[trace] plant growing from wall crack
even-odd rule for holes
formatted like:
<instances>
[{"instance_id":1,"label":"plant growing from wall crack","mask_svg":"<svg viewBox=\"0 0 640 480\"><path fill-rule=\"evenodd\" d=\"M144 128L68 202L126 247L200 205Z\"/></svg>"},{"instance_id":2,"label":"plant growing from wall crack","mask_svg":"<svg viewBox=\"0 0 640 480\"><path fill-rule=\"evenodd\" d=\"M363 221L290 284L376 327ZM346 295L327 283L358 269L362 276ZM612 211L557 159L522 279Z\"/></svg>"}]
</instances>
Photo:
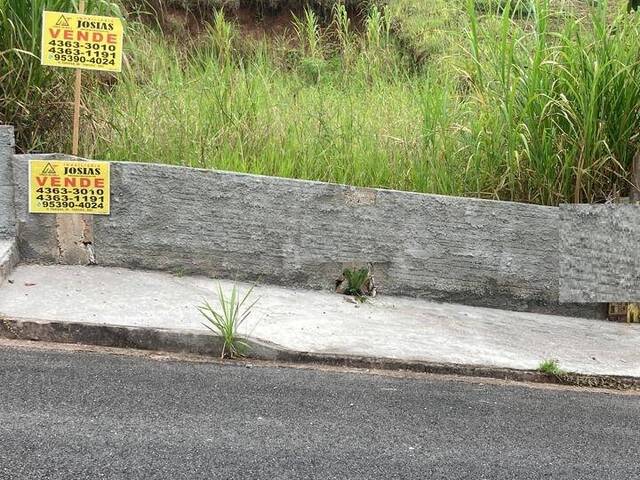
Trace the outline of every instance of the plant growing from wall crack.
<instances>
[{"instance_id":1,"label":"plant growing from wall crack","mask_svg":"<svg viewBox=\"0 0 640 480\"><path fill-rule=\"evenodd\" d=\"M368 296L374 297L376 294L376 290L371 266L362 268L356 269L345 268L342 273L342 277L336 281L336 292L347 295L351 295L362 301Z\"/></svg>"}]
</instances>

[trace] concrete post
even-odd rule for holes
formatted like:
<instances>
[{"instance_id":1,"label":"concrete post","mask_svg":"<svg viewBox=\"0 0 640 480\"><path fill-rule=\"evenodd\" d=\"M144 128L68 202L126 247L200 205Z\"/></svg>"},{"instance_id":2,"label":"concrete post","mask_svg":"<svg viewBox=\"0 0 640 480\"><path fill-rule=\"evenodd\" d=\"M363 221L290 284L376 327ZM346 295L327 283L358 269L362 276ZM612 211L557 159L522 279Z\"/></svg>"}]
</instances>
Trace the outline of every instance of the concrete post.
<instances>
[{"instance_id":1,"label":"concrete post","mask_svg":"<svg viewBox=\"0 0 640 480\"><path fill-rule=\"evenodd\" d=\"M14 130L13 126L7 125L0 125L0 238L11 238L15 237L16 231L16 215L14 201L14 183L12 163L12 157L14 153L15 142L14 137Z\"/></svg>"}]
</instances>

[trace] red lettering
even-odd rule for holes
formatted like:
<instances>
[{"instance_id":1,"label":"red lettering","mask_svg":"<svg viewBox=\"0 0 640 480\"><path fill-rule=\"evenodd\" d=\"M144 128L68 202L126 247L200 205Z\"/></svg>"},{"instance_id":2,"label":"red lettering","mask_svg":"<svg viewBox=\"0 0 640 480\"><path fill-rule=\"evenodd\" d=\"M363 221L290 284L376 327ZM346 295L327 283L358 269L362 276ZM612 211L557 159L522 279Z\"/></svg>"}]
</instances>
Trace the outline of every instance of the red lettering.
<instances>
[{"instance_id":1,"label":"red lettering","mask_svg":"<svg viewBox=\"0 0 640 480\"><path fill-rule=\"evenodd\" d=\"M112 44L116 44L117 38L115 34L107 34L106 41L107 43Z\"/></svg>"},{"instance_id":2,"label":"red lettering","mask_svg":"<svg viewBox=\"0 0 640 480\"><path fill-rule=\"evenodd\" d=\"M96 32L92 32L92 41L95 42L101 42L104 40L104 36L102 33Z\"/></svg>"},{"instance_id":3,"label":"red lettering","mask_svg":"<svg viewBox=\"0 0 640 480\"><path fill-rule=\"evenodd\" d=\"M63 34L63 38L66 40L73 40L73 32L70 30L65 30Z\"/></svg>"},{"instance_id":4,"label":"red lettering","mask_svg":"<svg viewBox=\"0 0 640 480\"><path fill-rule=\"evenodd\" d=\"M95 188L104 188L104 179L100 178L95 178L94 182Z\"/></svg>"},{"instance_id":5,"label":"red lettering","mask_svg":"<svg viewBox=\"0 0 640 480\"><path fill-rule=\"evenodd\" d=\"M53 187L57 187L61 185L61 181L60 177L51 177L51 186Z\"/></svg>"},{"instance_id":6,"label":"red lettering","mask_svg":"<svg viewBox=\"0 0 640 480\"><path fill-rule=\"evenodd\" d=\"M92 184L91 183L90 179L86 178L81 178L79 179L80 183L80 187L88 187Z\"/></svg>"},{"instance_id":7,"label":"red lettering","mask_svg":"<svg viewBox=\"0 0 640 480\"><path fill-rule=\"evenodd\" d=\"M78 31L77 34L77 40L80 41L88 41L89 39L89 32L85 31Z\"/></svg>"},{"instance_id":8,"label":"red lettering","mask_svg":"<svg viewBox=\"0 0 640 480\"><path fill-rule=\"evenodd\" d=\"M76 178L74 177L65 177L64 182L64 186L67 187L75 187L76 185Z\"/></svg>"},{"instance_id":9,"label":"red lettering","mask_svg":"<svg viewBox=\"0 0 640 480\"><path fill-rule=\"evenodd\" d=\"M60 32L60 29L57 29L49 28L49 32L50 34L54 39L57 38Z\"/></svg>"},{"instance_id":10,"label":"red lettering","mask_svg":"<svg viewBox=\"0 0 640 480\"><path fill-rule=\"evenodd\" d=\"M46 185L47 177L36 177L37 184L42 187L42 186Z\"/></svg>"}]
</instances>

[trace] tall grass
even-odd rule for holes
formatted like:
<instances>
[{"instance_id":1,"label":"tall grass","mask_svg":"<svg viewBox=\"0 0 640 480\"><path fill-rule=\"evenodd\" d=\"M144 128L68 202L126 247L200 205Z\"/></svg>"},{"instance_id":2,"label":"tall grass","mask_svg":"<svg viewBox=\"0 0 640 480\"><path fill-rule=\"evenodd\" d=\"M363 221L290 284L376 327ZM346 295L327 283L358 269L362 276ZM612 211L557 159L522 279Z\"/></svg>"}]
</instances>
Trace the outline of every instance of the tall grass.
<instances>
[{"instance_id":1,"label":"tall grass","mask_svg":"<svg viewBox=\"0 0 640 480\"><path fill-rule=\"evenodd\" d=\"M470 34L473 69L467 73L476 79L472 102L488 114L475 137L471 158L477 170L492 172L496 177L497 194L502 198L552 204L562 201L600 201L627 189L626 178L636 146L640 115L640 57L633 45L640 40L640 25L636 17L619 16L610 25L606 2L591 10L587 18L570 21L558 32L551 31L548 3L537 2L534 9L532 30L526 31L513 22L508 4L504 9L497 35L480 45L473 27ZM474 11L470 8L471 24L478 23Z\"/></svg>"},{"instance_id":2,"label":"tall grass","mask_svg":"<svg viewBox=\"0 0 640 480\"><path fill-rule=\"evenodd\" d=\"M403 137L413 130L413 138L419 135L420 126L411 119L419 110L411 101L410 86L399 80L369 79L369 70L354 71L351 77L344 77L339 65L326 65L324 73L317 81L308 77L302 58L293 70L278 68L268 55L257 54L248 60L231 64L220 63L215 56L184 64L166 60L179 57L176 47L166 44L161 48L151 48L161 42L153 32L148 32L148 43L144 49L146 61L162 67L163 71L141 81L136 71L126 72L109 96L98 93L90 99L95 117L109 119L97 128L94 143L85 147L94 149L92 153L107 159L166 162L191 166L303 178L319 178L337 182L411 188L409 148ZM375 89L368 86L370 81L378 82ZM406 175L397 175L398 169L407 171Z\"/></svg>"},{"instance_id":3,"label":"tall grass","mask_svg":"<svg viewBox=\"0 0 640 480\"><path fill-rule=\"evenodd\" d=\"M309 7L294 19L291 40L249 42L230 18L218 13L209 30L198 39L197 48L188 49L154 30L130 21L127 50L130 65L110 88L93 88L86 93L93 127L81 146L87 155L113 160L147 161L428 192L549 204L567 201L599 201L626 192L631 159L637 147L640 118L640 22L636 15L614 15L605 3L581 13L559 12L545 0L514 3L500 0L491 10L470 0L467 5L449 6L444 21L432 11L421 29L419 20L407 21L409 13L423 12L421 0L394 0L386 8L368 7L356 27L344 6L336 5L329 25ZM419 39L430 39L428 59L420 57ZM416 41L416 49L407 49L406 40ZM409 24L411 35L398 33Z\"/></svg>"}]
</instances>

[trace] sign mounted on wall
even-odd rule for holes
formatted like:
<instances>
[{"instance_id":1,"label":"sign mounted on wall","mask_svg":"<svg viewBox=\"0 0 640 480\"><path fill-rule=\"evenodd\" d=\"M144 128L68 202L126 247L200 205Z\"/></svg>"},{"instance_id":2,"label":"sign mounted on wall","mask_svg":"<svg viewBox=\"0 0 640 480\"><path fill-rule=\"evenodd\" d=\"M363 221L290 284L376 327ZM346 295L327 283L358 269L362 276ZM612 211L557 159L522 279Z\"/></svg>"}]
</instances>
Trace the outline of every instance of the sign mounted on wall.
<instances>
[{"instance_id":1,"label":"sign mounted on wall","mask_svg":"<svg viewBox=\"0 0 640 480\"><path fill-rule=\"evenodd\" d=\"M87 214L110 215L110 164L106 162L55 160L29 160L29 213Z\"/></svg>"},{"instance_id":2,"label":"sign mounted on wall","mask_svg":"<svg viewBox=\"0 0 640 480\"><path fill-rule=\"evenodd\" d=\"M72 13L43 11L41 61L42 65L120 72L121 68L123 51L123 26L120 18Z\"/></svg>"}]
</instances>

